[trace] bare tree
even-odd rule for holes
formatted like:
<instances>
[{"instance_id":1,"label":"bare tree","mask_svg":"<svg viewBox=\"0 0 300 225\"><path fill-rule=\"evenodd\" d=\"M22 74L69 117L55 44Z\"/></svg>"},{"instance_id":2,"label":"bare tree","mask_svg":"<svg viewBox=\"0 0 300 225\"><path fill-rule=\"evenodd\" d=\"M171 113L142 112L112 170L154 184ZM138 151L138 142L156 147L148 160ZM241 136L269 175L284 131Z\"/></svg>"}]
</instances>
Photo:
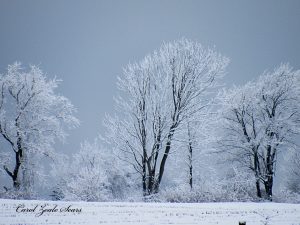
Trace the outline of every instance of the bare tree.
<instances>
[{"instance_id":1,"label":"bare tree","mask_svg":"<svg viewBox=\"0 0 300 225\"><path fill-rule=\"evenodd\" d=\"M191 121L201 110L207 106L210 92L216 85L219 79L223 76L228 60L213 50L203 48L200 44L184 39L173 42L165 44L157 51L152 54L145 57L141 62L133 64L129 64L124 71L124 76L120 77L118 81L119 88L122 92L121 96L117 99L118 116L112 117L108 116L105 121L107 131L105 139L108 143L112 144L124 154L119 157L131 164L141 176L144 195L152 194L159 190L159 186L162 180L166 164L173 143L174 133L186 125L187 121Z\"/></svg>"},{"instance_id":2,"label":"bare tree","mask_svg":"<svg viewBox=\"0 0 300 225\"><path fill-rule=\"evenodd\" d=\"M5 141L12 150L6 151L1 147L1 156L9 160L2 166L6 174L12 179L14 190L20 190L21 186L23 190L29 189L34 176L32 175L36 174L35 165L40 164L40 161L33 161L35 157L44 156L50 156L53 151L52 147L56 139L63 140L66 135L64 125L71 127L77 126L79 122L73 115L75 109L68 99L62 96L55 94L54 91L58 84L58 79L47 80L43 72L37 66L31 66L28 71L23 70L18 62L9 66L6 74L0 75L0 133L3 141Z\"/></svg>"}]
</instances>

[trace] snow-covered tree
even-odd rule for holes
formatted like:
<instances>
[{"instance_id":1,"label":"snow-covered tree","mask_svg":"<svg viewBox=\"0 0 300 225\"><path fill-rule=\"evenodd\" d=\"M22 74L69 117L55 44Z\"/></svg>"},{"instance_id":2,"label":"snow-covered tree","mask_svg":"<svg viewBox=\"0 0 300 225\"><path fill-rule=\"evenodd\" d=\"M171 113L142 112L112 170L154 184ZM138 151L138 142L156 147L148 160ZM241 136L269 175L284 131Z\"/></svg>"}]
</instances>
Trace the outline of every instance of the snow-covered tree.
<instances>
[{"instance_id":1,"label":"snow-covered tree","mask_svg":"<svg viewBox=\"0 0 300 225\"><path fill-rule=\"evenodd\" d=\"M258 90L257 97L259 101L259 116L261 123L263 135L263 141L262 146L264 149L264 154L260 156L262 161L262 175L266 193L270 199L272 197L273 181L277 160L278 152L290 146L294 148L294 140L300 132L300 70L295 71L288 64L283 64L272 72L263 74L258 80Z\"/></svg>"},{"instance_id":2,"label":"snow-covered tree","mask_svg":"<svg viewBox=\"0 0 300 225\"><path fill-rule=\"evenodd\" d=\"M218 147L230 153L232 158L246 166L253 171L256 181L257 196L262 197L260 184L263 184L267 198L272 199L273 180L275 172L276 163L278 152L285 149L289 146L293 146L293 141L300 130L300 114L299 71L294 71L288 64L283 64L272 72L261 75L257 81L248 83L241 87L235 87L222 93L219 97L220 102L222 106L221 111L221 121L217 121L221 125L223 134L220 138Z\"/></svg>"},{"instance_id":3,"label":"snow-covered tree","mask_svg":"<svg viewBox=\"0 0 300 225\"><path fill-rule=\"evenodd\" d=\"M185 128L188 121L193 121L197 116L201 110L207 106L211 92L216 86L219 80L224 75L224 70L228 63L228 59L211 49L202 47L200 44L184 39L169 43L163 44L159 50L147 56L138 63L130 64L125 68L123 76L119 77L118 82L118 86L121 92L120 97L116 100L118 112L116 116L107 116L105 122L106 130L105 140L113 146L115 150L120 151L120 158L125 161L131 164L141 176L144 195L151 194L157 192L163 177L167 160L173 146L174 148L174 135L179 130Z\"/></svg>"},{"instance_id":4,"label":"snow-covered tree","mask_svg":"<svg viewBox=\"0 0 300 225\"><path fill-rule=\"evenodd\" d=\"M260 174L259 153L261 141L260 132L258 123L256 102L257 100L255 94L255 84L251 82L241 87L235 87L231 89L222 91L218 98L221 105L220 112L221 117L220 120L216 120L217 126L221 126L221 135L219 136L217 131L218 146L217 146L218 150L225 151L231 153L229 156L232 160L237 161L248 167L254 173L256 180L256 188L257 196L261 198L260 178L261 180Z\"/></svg>"},{"instance_id":5,"label":"snow-covered tree","mask_svg":"<svg viewBox=\"0 0 300 225\"><path fill-rule=\"evenodd\" d=\"M68 99L54 92L59 83L58 79L47 79L44 73L36 66L30 66L28 70L23 69L20 63L16 63L12 65L9 65L6 73L0 75L0 140L3 144L0 150L1 158L5 159L1 167L11 179L13 183L14 190L27 192L28 195L33 187L34 177L39 171L39 167L43 164L41 158L45 156L51 156L53 152L53 146L56 140L63 140L66 136L66 128L76 127L80 122L73 116L75 109Z\"/></svg>"}]
</instances>

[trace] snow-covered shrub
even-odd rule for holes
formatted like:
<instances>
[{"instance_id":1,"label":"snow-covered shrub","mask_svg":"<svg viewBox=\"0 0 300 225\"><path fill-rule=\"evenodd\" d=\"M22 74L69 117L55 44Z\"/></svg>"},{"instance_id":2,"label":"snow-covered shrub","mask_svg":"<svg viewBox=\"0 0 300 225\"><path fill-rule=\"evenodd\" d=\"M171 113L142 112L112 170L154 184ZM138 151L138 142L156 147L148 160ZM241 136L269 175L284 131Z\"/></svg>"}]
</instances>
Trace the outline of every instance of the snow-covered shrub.
<instances>
[{"instance_id":1,"label":"snow-covered shrub","mask_svg":"<svg viewBox=\"0 0 300 225\"><path fill-rule=\"evenodd\" d=\"M299 204L300 202L300 193L294 192L291 191L286 189L282 189L281 191L275 192L273 201L275 202L286 203L294 203Z\"/></svg>"},{"instance_id":2,"label":"snow-covered shrub","mask_svg":"<svg viewBox=\"0 0 300 225\"><path fill-rule=\"evenodd\" d=\"M152 196L148 200L158 202L184 202L188 203L197 202L220 202L243 201L258 201L255 194L255 188L253 185L253 181L250 173L250 175L244 171L239 171L237 168L233 167L225 172L222 178L217 177L213 177L210 179L206 178L205 183L199 183L194 185L192 190L188 184L179 185L175 187L171 187L169 186L162 190L156 195Z\"/></svg>"},{"instance_id":3,"label":"snow-covered shrub","mask_svg":"<svg viewBox=\"0 0 300 225\"><path fill-rule=\"evenodd\" d=\"M156 196L152 198L156 201L167 202L178 202L176 203L182 202L186 203L201 202L213 202L216 200L212 193L205 190L199 186L194 186L192 190L189 185L183 185L181 186L176 187L172 189L169 188L161 191L161 192Z\"/></svg>"},{"instance_id":4,"label":"snow-covered shrub","mask_svg":"<svg viewBox=\"0 0 300 225\"><path fill-rule=\"evenodd\" d=\"M300 154L299 150L294 150L291 150L287 156L287 162L286 162L288 166L285 170L286 173L285 176L287 178L286 185L289 192L300 194Z\"/></svg>"},{"instance_id":5,"label":"snow-covered shrub","mask_svg":"<svg viewBox=\"0 0 300 225\"><path fill-rule=\"evenodd\" d=\"M32 190L28 191L29 190L25 190L22 188L18 189L20 190L16 190L12 188L10 189L2 189L0 192L0 198L7 199L24 199L26 200L39 199L39 195L36 191Z\"/></svg>"},{"instance_id":6,"label":"snow-covered shrub","mask_svg":"<svg viewBox=\"0 0 300 225\"><path fill-rule=\"evenodd\" d=\"M254 176L246 171L233 166L227 173L223 179L220 182L219 188L221 188L221 196L216 200L223 201L256 201L258 200L256 196L254 183L255 185L255 180Z\"/></svg>"},{"instance_id":7,"label":"snow-covered shrub","mask_svg":"<svg viewBox=\"0 0 300 225\"><path fill-rule=\"evenodd\" d=\"M87 142L83 143L79 152L75 154L70 158L64 155L64 158L60 158L61 163L57 167L53 168L53 173L59 177L57 186L54 188L53 195L54 199L62 199L72 201L110 201L123 199L126 193L127 184L126 177L122 171L118 167L118 163L110 152L100 147L96 139L95 142L91 144Z\"/></svg>"}]
</instances>

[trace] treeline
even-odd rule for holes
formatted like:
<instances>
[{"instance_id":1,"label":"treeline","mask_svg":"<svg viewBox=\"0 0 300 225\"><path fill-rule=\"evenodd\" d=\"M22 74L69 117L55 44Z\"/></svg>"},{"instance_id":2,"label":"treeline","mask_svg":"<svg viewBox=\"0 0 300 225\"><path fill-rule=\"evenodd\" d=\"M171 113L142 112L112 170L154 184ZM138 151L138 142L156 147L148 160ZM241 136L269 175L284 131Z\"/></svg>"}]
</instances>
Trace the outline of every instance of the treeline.
<instances>
[{"instance_id":1,"label":"treeline","mask_svg":"<svg viewBox=\"0 0 300 225\"><path fill-rule=\"evenodd\" d=\"M300 119L300 71L294 69L287 64L283 64L244 85L224 89L223 80L229 60L214 49L204 47L198 43L185 39L164 44L140 61L127 66L117 82L119 92L115 100L116 114L106 116L103 122L104 132L97 137L93 143L83 142L80 150L70 157L54 151L53 146L57 140L64 140L67 128L75 128L80 124L74 115L75 109L68 99L54 92L59 81L47 79L44 73L37 67L33 66L26 71L17 63L8 67L8 72L0 76L0 109L1 157L2 173L12 182L12 186L5 186L0 196L14 198L41 198L38 192L40 184L49 184L49 180L53 181L48 194L57 200L110 201L121 200L128 201L135 200L189 202L218 201L245 201L276 200L299 201L300 184L299 147L296 141L299 137ZM42 165L46 158L50 158L52 167L51 178L45 176ZM277 192L274 196L274 182L278 168L281 176L277 183Z\"/></svg>"}]
</instances>

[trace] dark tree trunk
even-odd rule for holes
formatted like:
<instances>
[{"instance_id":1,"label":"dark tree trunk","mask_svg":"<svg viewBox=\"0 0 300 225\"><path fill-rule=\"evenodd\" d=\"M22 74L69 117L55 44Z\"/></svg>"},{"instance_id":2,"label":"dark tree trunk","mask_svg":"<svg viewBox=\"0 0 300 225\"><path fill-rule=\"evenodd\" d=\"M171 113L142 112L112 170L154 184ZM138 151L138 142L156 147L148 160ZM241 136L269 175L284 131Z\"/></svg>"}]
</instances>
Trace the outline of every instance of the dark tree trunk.
<instances>
[{"instance_id":1,"label":"dark tree trunk","mask_svg":"<svg viewBox=\"0 0 300 225\"><path fill-rule=\"evenodd\" d=\"M20 168L22 160L23 154L23 153L22 149L20 149L16 152L15 153L15 158L16 162L15 163L15 167L13 171L14 172L9 171L9 170L5 165L4 168L8 175L12 178L13 184L13 186L15 190L19 190L20 188L19 173Z\"/></svg>"},{"instance_id":2,"label":"dark tree trunk","mask_svg":"<svg viewBox=\"0 0 300 225\"><path fill-rule=\"evenodd\" d=\"M188 129L189 145L189 153L188 157L189 165L189 184L191 189L193 189L193 149L191 137L190 128L189 123L188 125Z\"/></svg>"},{"instance_id":3,"label":"dark tree trunk","mask_svg":"<svg viewBox=\"0 0 300 225\"><path fill-rule=\"evenodd\" d=\"M13 175L13 184L15 189L18 190L19 190L20 186L19 176L18 176L21 164L22 155L22 150L19 150L16 154L16 164Z\"/></svg>"},{"instance_id":4,"label":"dark tree trunk","mask_svg":"<svg viewBox=\"0 0 300 225\"><path fill-rule=\"evenodd\" d=\"M267 181L265 183L265 190L269 200L272 201L272 197L273 181L273 176L269 176L267 179Z\"/></svg>"},{"instance_id":5,"label":"dark tree trunk","mask_svg":"<svg viewBox=\"0 0 300 225\"><path fill-rule=\"evenodd\" d=\"M9 170L5 165L4 168L8 175L12 178L13 184L13 186L15 190L19 190L20 189L19 172L22 161L23 155L23 149L21 144L22 140L18 133L16 134L18 135L17 142L17 151L15 151L15 167L13 171L14 172L9 171Z\"/></svg>"},{"instance_id":6,"label":"dark tree trunk","mask_svg":"<svg viewBox=\"0 0 300 225\"><path fill-rule=\"evenodd\" d=\"M146 166L146 162L145 158L143 158L142 165L142 181L143 191L143 195L146 196L147 194L147 181Z\"/></svg>"},{"instance_id":7,"label":"dark tree trunk","mask_svg":"<svg viewBox=\"0 0 300 225\"><path fill-rule=\"evenodd\" d=\"M162 177L163 177L165 164L170 150L171 141L168 141L167 144L164 155L163 156L160 166L159 175L158 174L158 179L156 187L156 192L158 192L160 183L161 183Z\"/></svg>"},{"instance_id":8,"label":"dark tree trunk","mask_svg":"<svg viewBox=\"0 0 300 225\"><path fill-rule=\"evenodd\" d=\"M189 143L189 183L192 190L193 188L193 149L191 141Z\"/></svg>"},{"instance_id":9,"label":"dark tree trunk","mask_svg":"<svg viewBox=\"0 0 300 225\"><path fill-rule=\"evenodd\" d=\"M256 187L257 197L261 198L263 196L261 195L260 182L259 177L260 173L260 169L258 155L257 150L258 152L258 147L256 147L254 151L255 151L254 156L254 167L255 173L256 183Z\"/></svg>"},{"instance_id":10,"label":"dark tree trunk","mask_svg":"<svg viewBox=\"0 0 300 225\"><path fill-rule=\"evenodd\" d=\"M189 183L191 190L193 187L193 169L191 164L190 167L190 172L189 170L190 174Z\"/></svg>"},{"instance_id":11,"label":"dark tree trunk","mask_svg":"<svg viewBox=\"0 0 300 225\"><path fill-rule=\"evenodd\" d=\"M177 124L175 121L172 126L170 128L169 133L167 139L167 141L164 154L161 161L160 166L158 177L156 185L156 190L154 191L158 192L159 190L159 186L161 182L164 172L165 164L169 154L171 147L171 141L174 134L174 129L176 128Z\"/></svg>"},{"instance_id":12,"label":"dark tree trunk","mask_svg":"<svg viewBox=\"0 0 300 225\"><path fill-rule=\"evenodd\" d=\"M274 160L276 149L273 150L273 154L272 152L272 148L269 144L267 147L266 168L266 174L267 178L265 182L264 181L265 186L265 190L269 200L272 201L272 197L273 179L273 174L274 176L273 168Z\"/></svg>"},{"instance_id":13,"label":"dark tree trunk","mask_svg":"<svg viewBox=\"0 0 300 225\"><path fill-rule=\"evenodd\" d=\"M260 186L260 182L257 178L256 181L256 187L257 197L261 198L262 197L261 192Z\"/></svg>"}]
</instances>

